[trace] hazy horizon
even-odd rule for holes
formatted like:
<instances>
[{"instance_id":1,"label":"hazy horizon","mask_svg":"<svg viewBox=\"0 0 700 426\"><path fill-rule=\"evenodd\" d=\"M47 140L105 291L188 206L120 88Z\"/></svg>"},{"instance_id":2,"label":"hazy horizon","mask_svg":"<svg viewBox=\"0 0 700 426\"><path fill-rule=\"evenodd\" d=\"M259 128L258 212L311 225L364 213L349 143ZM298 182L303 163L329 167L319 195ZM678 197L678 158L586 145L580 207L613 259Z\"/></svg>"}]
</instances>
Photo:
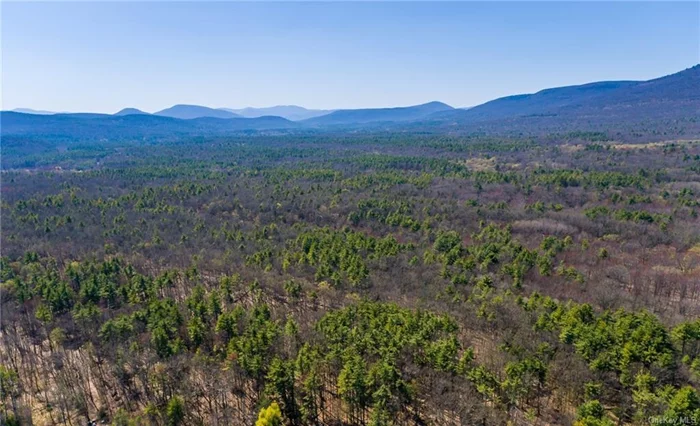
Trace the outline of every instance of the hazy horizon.
<instances>
[{"instance_id":1,"label":"hazy horizon","mask_svg":"<svg viewBox=\"0 0 700 426\"><path fill-rule=\"evenodd\" d=\"M457 108L473 106L502 96L536 92L542 89L607 80L645 80L675 73L700 62L700 4L693 2L635 3L631 2L553 3L518 2L514 3L173 3L6 3L2 5L3 92L1 109L29 108L35 110L114 113L129 106L152 113L179 103L233 109L296 105L311 109L344 109L407 106L439 100Z\"/></svg>"}]
</instances>

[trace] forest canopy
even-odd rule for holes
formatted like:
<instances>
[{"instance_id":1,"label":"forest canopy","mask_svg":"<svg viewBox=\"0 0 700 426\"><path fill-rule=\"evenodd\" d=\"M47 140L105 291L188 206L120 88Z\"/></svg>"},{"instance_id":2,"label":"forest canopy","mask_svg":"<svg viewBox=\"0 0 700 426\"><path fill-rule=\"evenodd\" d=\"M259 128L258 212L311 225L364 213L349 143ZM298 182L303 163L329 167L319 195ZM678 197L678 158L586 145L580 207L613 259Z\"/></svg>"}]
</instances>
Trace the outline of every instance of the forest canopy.
<instances>
[{"instance_id":1,"label":"forest canopy","mask_svg":"<svg viewBox=\"0 0 700 426\"><path fill-rule=\"evenodd\" d=\"M57 150L15 145L3 155L0 362L0 423L20 424L207 425L470 425L539 424L615 425L700 419L700 219L700 141L622 142L614 130L527 136L437 135L414 133L299 134L186 137L164 140L74 143Z\"/></svg>"}]
</instances>

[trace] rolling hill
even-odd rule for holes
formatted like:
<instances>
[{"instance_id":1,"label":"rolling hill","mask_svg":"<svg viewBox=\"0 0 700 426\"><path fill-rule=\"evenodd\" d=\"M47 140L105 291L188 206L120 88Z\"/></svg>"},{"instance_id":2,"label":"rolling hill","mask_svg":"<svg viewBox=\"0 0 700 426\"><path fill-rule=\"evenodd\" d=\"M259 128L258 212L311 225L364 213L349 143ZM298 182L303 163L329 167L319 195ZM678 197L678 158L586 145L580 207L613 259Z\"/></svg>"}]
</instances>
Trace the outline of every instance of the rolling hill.
<instances>
[{"instance_id":1,"label":"rolling hill","mask_svg":"<svg viewBox=\"0 0 700 426\"><path fill-rule=\"evenodd\" d=\"M206 117L227 119L230 118L241 118L241 116L230 111L195 105L189 105L179 104L157 112L153 115L182 119L192 119Z\"/></svg>"},{"instance_id":2,"label":"rolling hill","mask_svg":"<svg viewBox=\"0 0 700 426\"><path fill-rule=\"evenodd\" d=\"M555 113L561 108L574 105L579 105L618 89L635 85L638 82L626 81L614 81L610 82L601 82L582 85L548 89L532 94L515 95L497 99L469 109L460 109L443 115L447 117L460 117L475 120L491 120L537 114L550 114Z\"/></svg>"},{"instance_id":3,"label":"rolling hill","mask_svg":"<svg viewBox=\"0 0 700 426\"><path fill-rule=\"evenodd\" d=\"M64 141L107 140L117 140L151 138L164 138L176 136L209 135L221 135L245 131L297 129L298 124L280 117L240 118L225 119L209 117L186 120L147 114L110 115L98 114L71 114L37 115L5 111L0 114L2 122L1 134L3 138L18 137L29 139L58 140Z\"/></svg>"},{"instance_id":4,"label":"rolling hill","mask_svg":"<svg viewBox=\"0 0 700 426\"><path fill-rule=\"evenodd\" d=\"M329 114L305 120L301 123L317 127L326 126L351 125L357 125L370 123L391 122L402 122L420 119L427 117L435 113L454 110L451 106L440 102L431 102L425 104L406 107L367 109L339 110L333 112Z\"/></svg>"},{"instance_id":5,"label":"rolling hill","mask_svg":"<svg viewBox=\"0 0 700 426\"><path fill-rule=\"evenodd\" d=\"M241 109L236 109L220 108L222 110L234 113L246 118L255 118L265 116L277 116L285 118L292 121L298 121L328 114L333 112L335 110L322 110L306 109L306 108L294 105L283 105L279 106L256 108L249 107Z\"/></svg>"},{"instance_id":6,"label":"rolling hill","mask_svg":"<svg viewBox=\"0 0 700 426\"><path fill-rule=\"evenodd\" d=\"M136 108L125 108L114 114L114 116L137 115L151 115L148 113L143 111Z\"/></svg>"},{"instance_id":7,"label":"rolling hill","mask_svg":"<svg viewBox=\"0 0 700 426\"><path fill-rule=\"evenodd\" d=\"M577 128L592 129L607 126L633 126L640 123L664 120L675 120L688 121L700 117L700 64L677 73L646 81L611 81L548 89L532 94L519 95L500 98L466 110L457 110L435 113L422 123L428 126L446 126L454 128L491 129L530 130L540 128L545 131L562 130Z\"/></svg>"},{"instance_id":8,"label":"rolling hill","mask_svg":"<svg viewBox=\"0 0 700 426\"><path fill-rule=\"evenodd\" d=\"M56 112L44 110L37 110L29 108L16 108L11 111L15 112L28 114L45 115L49 115L56 114Z\"/></svg>"}]
</instances>

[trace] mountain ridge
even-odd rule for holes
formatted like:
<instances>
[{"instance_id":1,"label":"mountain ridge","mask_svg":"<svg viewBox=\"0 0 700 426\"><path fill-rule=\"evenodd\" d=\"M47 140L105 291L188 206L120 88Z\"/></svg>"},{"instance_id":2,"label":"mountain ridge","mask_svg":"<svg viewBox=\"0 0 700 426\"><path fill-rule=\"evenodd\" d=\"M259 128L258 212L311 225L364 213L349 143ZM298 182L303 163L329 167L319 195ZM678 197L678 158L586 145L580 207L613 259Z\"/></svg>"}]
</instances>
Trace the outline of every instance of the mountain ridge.
<instances>
[{"instance_id":1,"label":"mountain ridge","mask_svg":"<svg viewBox=\"0 0 700 426\"><path fill-rule=\"evenodd\" d=\"M203 117L192 119L183 119L147 114L108 115L102 114L70 114L38 115L26 114L8 111L2 111L0 115L2 122L1 133L3 137L11 136L29 138L50 138L63 140L132 139L136 138L207 135L220 135L245 131L298 129L298 124L280 117L242 118L227 118Z\"/></svg>"},{"instance_id":2,"label":"mountain ridge","mask_svg":"<svg viewBox=\"0 0 700 426\"><path fill-rule=\"evenodd\" d=\"M30 108L16 108L9 111L14 112L29 114L40 115L50 115L57 114L57 112L44 110L37 110Z\"/></svg>"},{"instance_id":3,"label":"mountain ridge","mask_svg":"<svg viewBox=\"0 0 700 426\"><path fill-rule=\"evenodd\" d=\"M8 135L18 131L22 134L49 134L69 138L76 134L83 137L92 130L100 134L113 135L118 133L135 137L141 132L146 135L181 134L185 135L206 134L222 134L244 130L277 129L289 129L315 131L361 130L378 131L416 131L460 133L554 133L575 130L623 130L629 133L638 125L682 125L687 131L700 133L700 80L700 64L676 73L645 81L606 81L544 89L535 93L514 95L500 98L466 109L456 109L439 101L405 107L336 110L327 114L294 122L278 116L260 116L248 119L227 110L193 105L176 105L153 114L148 114L134 108L127 108L115 114L73 113L42 115L3 111L2 135ZM149 123L155 128L150 128L143 123Z\"/></svg>"},{"instance_id":4,"label":"mountain ridge","mask_svg":"<svg viewBox=\"0 0 700 426\"><path fill-rule=\"evenodd\" d=\"M265 116L277 116L285 118L292 121L298 121L328 114L336 110L307 109L307 108L295 105L276 105L276 106L256 108L254 107L248 107L240 109L220 108L219 109L237 114L243 117L250 118L255 118Z\"/></svg>"},{"instance_id":5,"label":"mountain ridge","mask_svg":"<svg viewBox=\"0 0 700 426\"><path fill-rule=\"evenodd\" d=\"M152 115L148 113L136 108L128 107L124 108L113 115L115 116L134 115Z\"/></svg>"},{"instance_id":6,"label":"mountain ridge","mask_svg":"<svg viewBox=\"0 0 700 426\"><path fill-rule=\"evenodd\" d=\"M229 111L218 109L197 105L178 104L171 107L155 112L153 115L182 119L191 119L207 117L218 118L242 118L241 116Z\"/></svg>"},{"instance_id":7,"label":"mountain ridge","mask_svg":"<svg viewBox=\"0 0 700 426\"><path fill-rule=\"evenodd\" d=\"M691 111L700 109L700 65L696 65L679 72L645 81L606 81L544 89L532 94L521 94L499 98L468 109L433 114L429 119L460 124L473 124L481 122L515 121L531 117L560 117L561 120L586 117L597 122L609 122L613 119L624 120L633 120L643 117L686 117Z\"/></svg>"},{"instance_id":8,"label":"mountain ridge","mask_svg":"<svg viewBox=\"0 0 700 426\"><path fill-rule=\"evenodd\" d=\"M435 101L423 104L405 107L377 108L353 109L337 110L329 114L305 120L302 123L314 126L359 124L408 121L421 118L426 117L434 113L453 110L454 108L444 103Z\"/></svg>"}]
</instances>

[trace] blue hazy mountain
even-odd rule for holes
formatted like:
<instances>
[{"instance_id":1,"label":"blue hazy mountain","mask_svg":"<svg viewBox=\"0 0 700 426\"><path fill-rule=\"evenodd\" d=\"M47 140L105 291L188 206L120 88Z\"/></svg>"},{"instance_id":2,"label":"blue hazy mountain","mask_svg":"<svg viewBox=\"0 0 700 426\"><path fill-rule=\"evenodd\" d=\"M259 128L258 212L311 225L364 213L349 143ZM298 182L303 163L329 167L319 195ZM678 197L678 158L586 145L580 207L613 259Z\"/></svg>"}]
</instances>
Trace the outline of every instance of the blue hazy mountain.
<instances>
[{"instance_id":1,"label":"blue hazy mountain","mask_svg":"<svg viewBox=\"0 0 700 426\"><path fill-rule=\"evenodd\" d=\"M1 132L2 137L21 137L27 139L46 139L66 141L79 140L114 140L174 137L200 135L221 135L245 131L272 130L281 130L298 128L298 124L280 117L240 118L230 118L226 119L207 117L186 120L154 115L144 114L111 115L103 114L69 114L37 115L5 111L0 114L2 123Z\"/></svg>"},{"instance_id":2,"label":"blue hazy mountain","mask_svg":"<svg viewBox=\"0 0 700 426\"><path fill-rule=\"evenodd\" d=\"M535 93L503 97L468 109L437 113L428 118L432 120L448 122L454 125L460 125L489 122L495 125L502 122L512 127L517 125L528 126L535 122L566 125L579 123L584 120L592 124L614 122L624 123L633 121L638 122L649 119L674 119L700 116L700 64L678 73L646 81L609 81L547 89Z\"/></svg>"},{"instance_id":3,"label":"blue hazy mountain","mask_svg":"<svg viewBox=\"0 0 700 426\"><path fill-rule=\"evenodd\" d=\"M249 130L292 129L301 130L306 128L314 131L343 128L385 128L404 131L415 130L437 132L553 132L596 129L633 129L638 126L671 121L696 128L700 114L700 64L675 74L647 81L611 81L548 89L531 94L504 97L467 109L456 109L439 102L408 107L342 110L295 122L276 116L244 118L230 111L190 105L178 105L151 115L129 108L114 115L85 113L42 115L13 112L2 112L2 136L10 135L88 139L101 138L135 138L180 135L216 135ZM259 109L257 113L273 113L268 109ZM248 110L247 114L257 114Z\"/></svg>"},{"instance_id":4,"label":"blue hazy mountain","mask_svg":"<svg viewBox=\"0 0 700 426\"><path fill-rule=\"evenodd\" d=\"M249 107L241 109L219 108L222 110L234 113L246 118L255 118L265 116L277 116L285 118L289 120L296 121L312 118L332 113L335 110L326 110L306 109L306 108L294 105L281 105L277 106L258 108Z\"/></svg>"},{"instance_id":5,"label":"blue hazy mountain","mask_svg":"<svg viewBox=\"0 0 700 426\"><path fill-rule=\"evenodd\" d=\"M151 115L148 113L143 111L136 108L125 108L114 114L114 116L137 115Z\"/></svg>"},{"instance_id":6,"label":"blue hazy mountain","mask_svg":"<svg viewBox=\"0 0 700 426\"><path fill-rule=\"evenodd\" d=\"M188 105L180 104L154 113L154 115L174 118L183 119L192 119L206 117L227 119L228 118L241 118L241 116L232 112L224 110L195 105Z\"/></svg>"},{"instance_id":7,"label":"blue hazy mountain","mask_svg":"<svg viewBox=\"0 0 700 426\"><path fill-rule=\"evenodd\" d=\"M29 108L16 108L11 111L15 112L28 114L45 115L49 115L56 114L56 112L43 110L37 110Z\"/></svg>"},{"instance_id":8,"label":"blue hazy mountain","mask_svg":"<svg viewBox=\"0 0 700 426\"><path fill-rule=\"evenodd\" d=\"M301 121L305 124L315 126L322 126L353 125L382 122L401 122L421 119L436 113L454 110L454 108L446 104L439 102L431 102L429 103L406 107L362 109L337 110L329 114Z\"/></svg>"},{"instance_id":9,"label":"blue hazy mountain","mask_svg":"<svg viewBox=\"0 0 700 426\"><path fill-rule=\"evenodd\" d=\"M517 115L527 115L552 113L566 106L582 104L612 91L637 84L637 82L627 81L613 81L611 82L601 82L582 85L548 89L532 94L515 95L501 98L470 108L457 110L444 116L458 116L463 115L475 120L484 119L492 120L510 117Z\"/></svg>"}]
</instances>

